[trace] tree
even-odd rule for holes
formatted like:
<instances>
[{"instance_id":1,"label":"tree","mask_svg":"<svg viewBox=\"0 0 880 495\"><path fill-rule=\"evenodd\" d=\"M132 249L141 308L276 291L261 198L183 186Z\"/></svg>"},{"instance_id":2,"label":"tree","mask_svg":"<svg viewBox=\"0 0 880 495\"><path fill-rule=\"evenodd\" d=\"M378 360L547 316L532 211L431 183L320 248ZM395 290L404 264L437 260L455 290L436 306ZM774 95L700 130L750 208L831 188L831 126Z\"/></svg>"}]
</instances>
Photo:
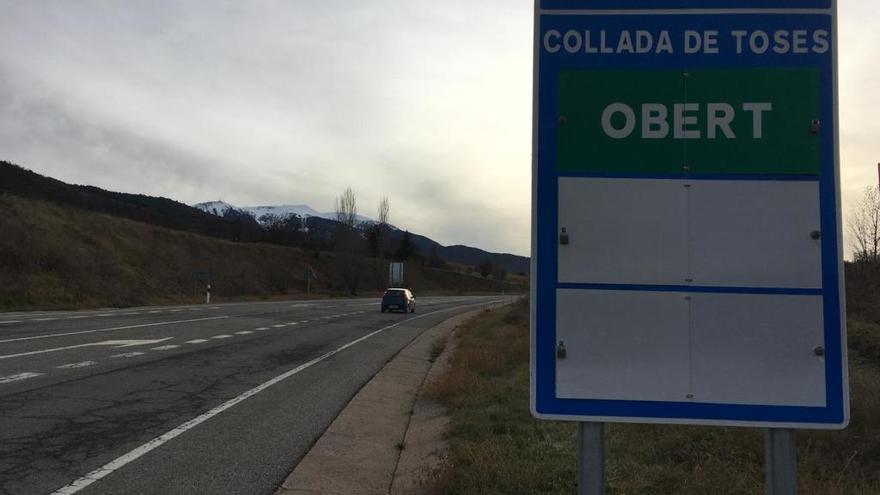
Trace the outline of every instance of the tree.
<instances>
[{"instance_id":1,"label":"tree","mask_svg":"<svg viewBox=\"0 0 880 495\"><path fill-rule=\"evenodd\" d=\"M349 186L340 196L336 198L334 203L337 222L335 242L337 257L338 272L347 288L352 295L357 295L363 268L363 263L359 256L360 235L357 229L357 205L356 196Z\"/></svg>"},{"instance_id":2,"label":"tree","mask_svg":"<svg viewBox=\"0 0 880 495\"><path fill-rule=\"evenodd\" d=\"M849 218L847 223L847 227L850 234L850 239L854 252L854 261L867 262L876 262L880 253L880 193L877 186L870 186L865 189L863 197L857 208Z\"/></svg>"},{"instance_id":3,"label":"tree","mask_svg":"<svg viewBox=\"0 0 880 495\"><path fill-rule=\"evenodd\" d=\"M488 277L493 271L493 266L491 262L488 258L485 258L477 267L478 272L484 277Z\"/></svg>"},{"instance_id":4,"label":"tree","mask_svg":"<svg viewBox=\"0 0 880 495\"><path fill-rule=\"evenodd\" d=\"M389 227L390 204L387 196L383 196L378 207L377 228L377 241L380 254L380 258L384 259L386 253L388 249Z\"/></svg>"},{"instance_id":5,"label":"tree","mask_svg":"<svg viewBox=\"0 0 880 495\"><path fill-rule=\"evenodd\" d=\"M418 255L417 250L410 237L410 233L405 230L395 254L395 258L399 261L404 262L411 257Z\"/></svg>"}]
</instances>

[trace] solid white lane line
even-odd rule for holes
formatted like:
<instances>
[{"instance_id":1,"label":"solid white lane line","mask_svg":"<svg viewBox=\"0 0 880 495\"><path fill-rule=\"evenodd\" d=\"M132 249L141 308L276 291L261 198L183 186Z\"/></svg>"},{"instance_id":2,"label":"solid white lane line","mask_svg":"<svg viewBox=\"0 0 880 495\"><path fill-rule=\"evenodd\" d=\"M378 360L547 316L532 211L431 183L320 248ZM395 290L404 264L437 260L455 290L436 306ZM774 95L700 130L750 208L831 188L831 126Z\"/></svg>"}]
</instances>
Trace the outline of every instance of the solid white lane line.
<instances>
[{"instance_id":1,"label":"solid white lane line","mask_svg":"<svg viewBox=\"0 0 880 495\"><path fill-rule=\"evenodd\" d=\"M21 320L9 320L11 321L6 321L0 322L0 325L9 324L21 323Z\"/></svg>"},{"instance_id":2,"label":"solid white lane line","mask_svg":"<svg viewBox=\"0 0 880 495\"><path fill-rule=\"evenodd\" d=\"M229 318L231 316L216 316L194 319L180 320L172 321L141 324L90 330L49 334L27 337L16 338L0 340L0 343L4 343L47 338L103 332L139 328L168 325L173 324L212 320Z\"/></svg>"},{"instance_id":3,"label":"solid white lane line","mask_svg":"<svg viewBox=\"0 0 880 495\"><path fill-rule=\"evenodd\" d=\"M200 344L206 342L208 342L208 339L196 339L192 340L186 341L187 344Z\"/></svg>"},{"instance_id":4,"label":"solid white lane line","mask_svg":"<svg viewBox=\"0 0 880 495\"><path fill-rule=\"evenodd\" d=\"M128 358L145 355L145 353L143 352L139 352L135 351L133 352L129 352L120 354L112 355L111 358Z\"/></svg>"},{"instance_id":5,"label":"solid white lane line","mask_svg":"<svg viewBox=\"0 0 880 495\"><path fill-rule=\"evenodd\" d=\"M19 374L0 377L0 384L4 384L13 382L44 375L44 373L24 372Z\"/></svg>"},{"instance_id":6,"label":"solid white lane line","mask_svg":"<svg viewBox=\"0 0 880 495\"><path fill-rule=\"evenodd\" d=\"M216 407L151 440L54 492L49 495L71 495L80 491L126 465L191 429L270 387L296 374L380 333L405 323L439 313L460 309L481 304L481 303L455 307L422 314L379 329L356 339L271 379Z\"/></svg>"},{"instance_id":7,"label":"solid white lane line","mask_svg":"<svg viewBox=\"0 0 880 495\"><path fill-rule=\"evenodd\" d=\"M170 344L172 345L165 345L151 348L151 350L161 351L166 350L174 349L180 347L180 345L176 345Z\"/></svg>"},{"instance_id":8,"label":"solid white lane line","mask_svg":"<svg viewBox=\"0 0 880 495\"><path fill-rule=\"evenodd\" d=\"M72 369L86 367L98 364L96 361L81 361L83 362L78 362L61 365L55 368L62 369Z\"/></svg>"},{"instance_id":9,"label":"solid white lane line","mask_svg":"<svg viewBox=\"0 0 880 495\"><path fill-rule=\"evenodd\" d=\"M245 335L254 333L252 331L244 330L245 331L241 331L235 332L235 334L240 335Z\"/></svg>"},{"instance_id":10,"label":"solid white lane line","mask_svg":"<svg viewBox=\"0 0 880 495\"><path fill-rule=\"evenodd\" d=\"M213 336L210 338L215 339L223 339L230 338L233 336L231 335L226 334L222 334L220 335Z\"/></svg>"}]
</instances>

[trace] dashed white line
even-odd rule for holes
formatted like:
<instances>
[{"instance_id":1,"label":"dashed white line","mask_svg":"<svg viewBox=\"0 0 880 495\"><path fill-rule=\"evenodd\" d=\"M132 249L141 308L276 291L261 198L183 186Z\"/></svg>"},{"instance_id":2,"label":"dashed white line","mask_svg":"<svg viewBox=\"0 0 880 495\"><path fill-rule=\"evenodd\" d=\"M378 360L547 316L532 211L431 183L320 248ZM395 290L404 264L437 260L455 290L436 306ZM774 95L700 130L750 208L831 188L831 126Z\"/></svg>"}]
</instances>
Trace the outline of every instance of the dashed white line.
<instances>
[{"instance_id":1,"label":"dashed white line","mask_svg":"<svg viewBox=\"0 0 880 495\"><path fill-rule=\"evenodd\" d=\"M274 328L280 328L286 326L283 324L276 324L271 326Z\"/></svg>"},{"instance_id":2,"label":"dashed white line","mask_svg":"<svg viewBox=\"0 0 880 495\"><path fill-rule=\"evenodd\" d=\"M21 320L9 320L11 321L6 321L0 322L0 325L6 324L10 324L21 323Z\"/></svg>"},{"instance_id":3,"label":"dashed white line","mask_svg":"<svg viewBox=\"0 0 880 495\"><path fill-rule=\"evenodd\" d=\"M31 320L33 321L37 321L41 322L46 321L53 321L59 319L55 317L51 317L49 318L38 318Z\"/></svg>"},{"instance_id":4,"label":"dashed white line","mask_svg":"<svg viewBox=\"0 0 880 495\"><path fill-rule=\"evenodd\" d=\"M95 316L97 317L108 317L113 316L113 315L109 313L104 313L106 314L99 314Z\"/></svg>"},{"instance_id":5,"label":"dashed white line","mask_svg":"<svg viewBox=\"0 0 880 495\"><path fill-rule=\"evenodd\" d=\"M101 329L90 330L49 334L0 340L0 343L14 342L65 336L85 334L100 332L104 332L137 328L168 325L172 324L230 318L229 315L183 320L161 322L133 325L124 326Z\"/></svg>"},{"instance_id":6,"label":"dashed white line","mask_svg":"<svg viewBox=\"0 0 880 495\"><path fill-rule=\"evenodd\" d=\"M136 351L132 352L128 352L120 354L112 355L111 358L128 358L145 355L145 353L143 352L139 352Z\"/></svg>"},{"instance_id":7,"label":"dashed white line","mask_svg":"<svg viewBox=\"0 0 880 495\"><path fill-rule=\"evenodd\" d=\"M268 327L259 327L254 330L261 331L269 330L269 328Z\"/></svg>"},{"instance_id":8,"label":"dashed white line","mask_svg":"<svg viewBox=\"0 0 880 495\"><path fill-rule=\"evenodd\" d=\"M61 365L55 368L62 369L70 369L81 368L95 365L98 363L95 361L81 361L83 362L78 362Z\"/></svg>"},{"instance_id":9,"label":"dashed white line","mask_svg":"<svg viewBox=\"0 0 880 495\"><path fill-rule=\"evenodd\" d=\"M298 325L300 323L296 322L290 322L285 325L290 326Z\"/></svg>"},{"instance_id":10,"label":"dashed white line","mask_svg":"<svg viewBox=\"0 0 880 495\"><path fill-rule=\"evenodd\" d=\"M208 342L208 339L194 339L192 340L186 341L187 344L200 344L206 342Z\"/></svg>"},{"instance_id":11,"label":"dashed white line","mask_svg":"<svg viewBox=\"0 0 880 495\"><path fill-rule=\"evenodd\" d=\"M45 373L26 372L18 374L0 377L0 384L4 384L22 380L37 377L42 375Z\"/></svg>"},{"instance_id":12,"label":"dashed white line","mask_svg":"<svg viewBox=\"0 0 880 495\"><path fill-rule=\"evenodd\" d=\"M153 314L160 313L163 311L156 310L152 310L154 311L150 311L146 312L149 314Z\"/></svg>"},{"instance_id":13,"label":"dashed white line","mask_svg":"<svg viewBox=\"0 0 880 495\"><path fill-rule=\"evenodd\" d=\"M353 346L378 334L402 324L431 315L475 305L466 305L427 313L378 329L279 375L208 411L151 440L76 480L54 492L50 495L72 495L111 474L118 469L136 460L189 430L270 387Z\"/></svg>"},{"instance_id":14,"label":"dashed white line","mask_svg":"<svg viewBox=\"0 0 880 495\"><path fill-rule=\"evenodd\" d=\"M175 345L171 344L169 345L165 345L151 348L151 350L161 351L173 349L180 347L179 345Z\"/></svg>"},{"instance_id":15,"label":"dashed white line","mask_svg":"<svg viewBox=\"0 0 880 495\"><path fill-rule=\"evenodd\" d=\"M231 335L226 334L222 334L220 335L213 336L210 338L215 339L223 339L230 338L233 336Z\"/></svg>"},{"instance_id":16,"label":"dashed white line","mask_svg":"<svg viewBox=\"0 0 880 495\"><path fill-rule=\"evenodd\" d=\"M243 330L245 331L239 331L234 333L238 335L243 335L252 334L253 332L254 331Z\"/></svg>"},{"instance_id":17,"label":"dashed white line","mask_svg":"<svg viewBox=\"0 0 880 495\"><path fill-rule=\"evenodd\" d=\"M69 320L84 319L88 317L89 316L82 315L78 315L80 316L70 316L65 318Z\"/></svg>"}]
</instances>

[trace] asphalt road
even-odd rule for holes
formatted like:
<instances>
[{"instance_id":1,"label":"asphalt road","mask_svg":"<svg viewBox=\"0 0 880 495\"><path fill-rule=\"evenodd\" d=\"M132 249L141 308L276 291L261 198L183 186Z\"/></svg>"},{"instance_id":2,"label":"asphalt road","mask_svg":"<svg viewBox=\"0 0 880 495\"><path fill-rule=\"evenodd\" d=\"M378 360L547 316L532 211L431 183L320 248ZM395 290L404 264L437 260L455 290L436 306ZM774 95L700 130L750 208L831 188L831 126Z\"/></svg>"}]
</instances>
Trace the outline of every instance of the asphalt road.
<instances>
[{"instance_id":1,"label":"asphalt road","mask_svg":"<svg viewBox=\"0 0 880 495\"><path fill-rule=\"evenodd\" d=\"M378 299L272 302L68 312L0 313L0 494L80 493L85 494L271 494L350 399L392 356L424 330L453 315L506 300L499 297L419 297L416 314L380 314Z\"/></svg>"}]
</instances>

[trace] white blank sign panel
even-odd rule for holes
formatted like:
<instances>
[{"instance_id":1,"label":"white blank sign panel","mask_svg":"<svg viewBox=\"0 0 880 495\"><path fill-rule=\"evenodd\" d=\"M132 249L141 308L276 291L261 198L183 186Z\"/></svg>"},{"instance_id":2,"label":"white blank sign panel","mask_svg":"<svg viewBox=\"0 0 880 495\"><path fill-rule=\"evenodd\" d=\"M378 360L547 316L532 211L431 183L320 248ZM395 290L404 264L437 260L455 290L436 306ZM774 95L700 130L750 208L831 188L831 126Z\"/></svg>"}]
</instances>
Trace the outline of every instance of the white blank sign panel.
<instances>
[{"instance_id":1,"label":"white blank sign panel","mask_svg":"<svg viewBox=\"0 0 880 495\"><path fill-rule=\"evenodd\" d=\"M820 288L821 269L819 231L818 183L811 181L701 181L646 179L560 178L558 225L568 233L569 242L558 247L558 282L565 283L730 286Z\"/></svg>"},{"instance_id":2,"label":"white blank sign panel","mask_svg":"<svg viewBox=\"0 0 880 495\"><path fill-rule=\"evenodd\" d=\"M556 391L559 398L814 406L825 406L824 359L815 353L815 348L823 345L821 296L696 293L621 290L617 291L558 289L557 294L557 338L564 343L566 354L556 365Z\"/></svg>"}]
</instances>

